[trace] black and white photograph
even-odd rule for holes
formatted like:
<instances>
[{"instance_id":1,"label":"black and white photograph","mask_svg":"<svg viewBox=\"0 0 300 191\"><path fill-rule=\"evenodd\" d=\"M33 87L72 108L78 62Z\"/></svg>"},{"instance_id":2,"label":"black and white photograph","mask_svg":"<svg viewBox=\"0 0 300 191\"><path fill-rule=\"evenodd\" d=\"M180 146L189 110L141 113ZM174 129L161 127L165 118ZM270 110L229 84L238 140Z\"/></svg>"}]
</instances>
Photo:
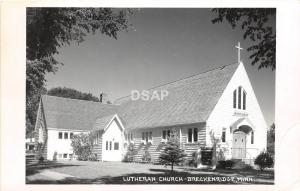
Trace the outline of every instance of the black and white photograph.
<instances>
[{"instance_id":1,"label":"black and white photograph","mask_svg":"<svg viewBox=\"0 0 300 191\"><path fill-rule=\"evenodd\" d=\"M246 184L274 185L275 168L275 92L276 56L276 8L147 8L69 7L26 7L26 141L24 141L26 166L26 184Z\"/></svg>"}]
</instances>

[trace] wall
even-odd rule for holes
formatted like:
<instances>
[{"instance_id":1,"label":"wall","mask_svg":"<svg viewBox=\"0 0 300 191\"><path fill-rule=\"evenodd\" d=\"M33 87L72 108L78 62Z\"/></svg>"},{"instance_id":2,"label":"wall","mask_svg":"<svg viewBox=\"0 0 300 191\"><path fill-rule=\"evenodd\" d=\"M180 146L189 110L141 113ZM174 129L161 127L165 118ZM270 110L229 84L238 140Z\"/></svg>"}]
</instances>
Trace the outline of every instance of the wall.
<instances>
[{"instance_id":1,"label":"wall","mask_svg":"<svg viewBox=\"0 0 300 191\"><path fill-rule=\"evenodd\" d=\"M218 145L220 147L225 151L226 158L231 158L232 134L230 130L230 125L237 120L245 116L233 114L238 110L233 108L233 92L238 86L242 86L246 90L247 94L246 112L248 115L247 117L253 125L255 135L254 140L254 144L250 144L250 135L247 136L247 148L256 148L260 151L266 148L267 138L266 139L267 127L257 100L255 95L243 64L240 64L226 88L221 97L207 121L208 128L206 134L206 139L208 146L212 143L210 135L210 131L213 131L217 137L220 137L223 128L226 128L226 142ZM256 157L257 153L254 149L251 151L252 157Z\"/></svg>"},{"instance_id":2,"label":"wall","mask_svg":"<svg viewBox=\"0 0 300 191\"><path fill-rule=\"evenodd\" d=\"M54 154L56 151L57 153L57 159L60 160L66 160L70 159L70 158L69 154L73 154L73 150L71 146L71 142L70 135L71 131L75 136L75 134L86 133L87 131L74 130L70 130L52 129L48 129L48 146L47 159L49 160L53 160ZM68 154L67 157L68 158L59 158L59 154ZM64 139L64 134L65 132L68 133L68 139ZM62 139L59 139L59 132L62 132L63 134L63 135Z\"/></svg>"},{"instance_id":3,"label":"wall","mask_svg":"<svg viewBox=\"0 0 300 191\"><path fill-rule=\"evenodd\" d=\"M146 150L147 151L148 151L151 156L151 160L154 162L158 161L160 153L163 151L165 143L161 142L164 129L165 130L175 130L179 135L181 131L181 137L180 142L181 148L185 150L186 154L188 155L187 158L190 159L193 152L198 150L197 149L202 146L205 146L205 125L204 123L200 123L198 124L194 124L178 126L168 127L162 127L154 128L142 129L131 131L128 132L133 133L134 147L134 149L136 153L134 157L135 162L136 161L141 161ZM190 128L198 128L198 142L196 143L187 143L188 129ZM142 132L152 132L152 144L144 144L140 141L142 141ZM126 146L125 148L125 152L127 150Z\"/></svg>"},{"instance_id":4,"label":"wall","mask_svg":"<svg viewBox=\"0 0 300 191\"><path fill-rule=\"evenodd\" d=\"M123 157L123 151L124 137L122 128L118 121L117 121L115 117L114 120L109 124L108 128L104 131L103 135L102 148L102 160L106 161L121 161ZM119 143L119 150L114 150L112 147L112 150L106 150L106 141L110 142L111 140L113 146L115 141Z\"/></svg>"}]
</instances>

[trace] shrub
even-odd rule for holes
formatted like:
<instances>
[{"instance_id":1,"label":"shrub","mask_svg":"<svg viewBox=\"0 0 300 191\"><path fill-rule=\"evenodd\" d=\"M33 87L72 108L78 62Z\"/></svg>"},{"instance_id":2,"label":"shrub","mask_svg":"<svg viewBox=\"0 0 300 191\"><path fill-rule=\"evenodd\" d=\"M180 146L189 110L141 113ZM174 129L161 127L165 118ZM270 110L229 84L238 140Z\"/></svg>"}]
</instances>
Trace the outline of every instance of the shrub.
<instances>
[{"instance_id":1,"label":"shrub","mask_svg":"<svg viewBox=\"0 0 300 191\"><path fill-rule=\"evenodd\" d=\"M246 170L252 170L253 168L251 165L247 164L246 164L243 169Z\"/></svg>"},{"instance_id":2,"label":"shrub","mask_svg":"<svg viewBox=\"0 0 300 191\"><path fill-rule=\"evenodd\" d=\"M218 166L217 167L221 169L232 169L232 168L235 163L234 161L230 160L222 160L218 161Z\"/></svg>"},{"instance_id":3,"label":"shrub","mask_svg":"<svg viewBox=\"0 0 300 191\"><path fill-rule=\"evenodd\" d=\"M260 170L262 170L262 172L265 168L269 167L268 168L273 166L274 162L273 157L267 152L263 152L259 154L256 158L254 162L254 164L259 166Z\"/></svg>"},{"instance_id":4,"label":"shrub","mask_svg":"<svg viewBox=\"0 0 300 191\"><path fill-rule=\"evenodd\" d=\"M91 140L91 134L87 134L81 133L82 134L74 135L72 140L71 145L75 154L78 156L78 160L82 160L85 161L89 159L89 157L92 153L92 148L93 146Z\"/></svg>"},{"instance_id":5,"label":"shrub","mask_svg":"<svg viewBox=\"0 0 300 191\"><path fill-rule=\"evenodd\" d=\"M145 162L151 162L151 156L149 152L147 151L146 150L142 157L142 160Z\"/></svg>"},{"instance_id":6,"label":"shrub","mask_svg":"<svg viewBox=\"0 0 300 191\"><path fill-rule=\"evenodd\" d=\"M97 161L97 155L95 154L91 154L88 158L89 161Z\"/></svg>"},{"instance_id":7,"label":"shrub","mask_svg":"<svg viewBox=\"0 0 300 191\"><path fill-rule=\"evenodd\" d=\"M44 157L42 156L40 157L39 157L38 161L39 159L39 163L45 162L44 161Z\"/></svg>"}]
</instances>

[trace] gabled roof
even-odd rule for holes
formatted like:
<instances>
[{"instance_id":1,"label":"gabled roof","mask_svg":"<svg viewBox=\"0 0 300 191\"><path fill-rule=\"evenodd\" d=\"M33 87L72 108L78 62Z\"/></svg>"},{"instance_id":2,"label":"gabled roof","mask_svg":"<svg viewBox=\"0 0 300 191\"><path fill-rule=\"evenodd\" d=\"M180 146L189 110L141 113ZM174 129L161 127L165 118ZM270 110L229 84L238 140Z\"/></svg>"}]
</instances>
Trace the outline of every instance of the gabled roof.
<instances>
[{"instance_id":1,"label":"gabled roof","mask_svg":"<svg viewBox=\"0 0 300 191\"><path fill-rule=\"evenodd\" d=\"M180 80L150 89L149 92L164 90L168 91L169 95L162 100L150 100L146 101L142 100L133 101L130 96L116 100L115 105L111 104L104 104L97 102L88 101L64 98L46 95L42 96L42 102L47 128L69 129L80 130L92 130L96 127L98 129L105 128L110 119L116 114L122 122L126 129L148 128L166 126L170 126L205 122L214 108L237 68L239 64L233 64L224 66L199 74Z\"/></svg>"},{"instance_id":2,"label":"gabled roof","mask_svg":"<svg viewBox=\"0 0 300 191\"><path fill-rule=\"evenodd\" d=\"M224 66L196 75L174 82L151 89L149 90L152 92L154 91L167 90L170 94L161 101L157 100L152 100L145 101L140 99L136 101L131 100L130 96L118 100L114 103L120 104L118 114L125 124L126 129L147 128L163 126L169 126L185 124L205 122L214 108L237 68L239 64L233 64Z\"/></svg>"},{"instance_id":3,"label":"gabled roof","mask_svg":"<svg viewBox=\"0 0 300 191\"><path fill-rule=\"evenodd\" d=\"M117 112L118 106L110 104L105 104L98 102L89 101L73 99L59 97L46 95L43 95L42 98L43 109L45 117L47 128L67 129L80 130L92 130L96 119L99 118L114 114Z\"/></svg>"}]
</instances>

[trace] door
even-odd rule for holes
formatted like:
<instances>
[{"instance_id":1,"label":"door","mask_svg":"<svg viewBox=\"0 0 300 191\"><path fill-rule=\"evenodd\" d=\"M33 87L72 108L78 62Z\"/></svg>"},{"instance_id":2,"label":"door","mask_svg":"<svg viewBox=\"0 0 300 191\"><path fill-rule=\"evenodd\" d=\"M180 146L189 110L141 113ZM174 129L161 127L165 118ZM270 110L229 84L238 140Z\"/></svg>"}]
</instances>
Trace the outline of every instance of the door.
<instances>
[{"instance_id":1,"label":"door","mask_svg":"<svg viewBox=\"0 0 300 191\"><path fill-rule=\"evenodd\" d=\"M105 146L103 154L103 161L121 161L122 159L122 152L120 150L120 143L119 141L114 139L110 139L105 141Z\"/></svg>"},{"instance_id":2,"label":"door","mask_svg":"<svg viewBox=\"0 0 300 191\"><path fill-rule=\"evenodd\" d=\"M241 131L238 131L233 133L232 152L232 158L237 159L242 159L246 157L246 133L245 133Z\"/></svg>"}]
</instances>

